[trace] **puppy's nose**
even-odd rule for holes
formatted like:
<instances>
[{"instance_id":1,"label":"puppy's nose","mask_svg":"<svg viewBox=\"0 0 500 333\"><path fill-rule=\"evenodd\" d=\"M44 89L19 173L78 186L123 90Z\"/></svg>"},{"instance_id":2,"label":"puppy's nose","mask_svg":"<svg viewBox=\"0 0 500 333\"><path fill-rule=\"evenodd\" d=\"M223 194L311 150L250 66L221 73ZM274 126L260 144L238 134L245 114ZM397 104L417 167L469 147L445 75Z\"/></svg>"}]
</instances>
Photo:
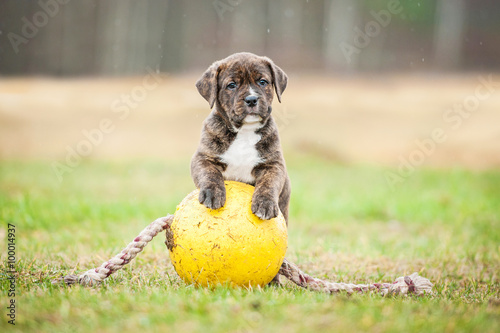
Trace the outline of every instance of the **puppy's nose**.
<instances>
[{"instance_id":1,"label":"puppy's nose","mask_svg":"<svg viewBox=\"0 0 500 333\"><path fill-rule=\"evenodd\" d=\"M252 95L248 95L244 100L247 105L251 107L255 106L256 105L258 100L258 96Z\"/></svg>"}]
</instances>

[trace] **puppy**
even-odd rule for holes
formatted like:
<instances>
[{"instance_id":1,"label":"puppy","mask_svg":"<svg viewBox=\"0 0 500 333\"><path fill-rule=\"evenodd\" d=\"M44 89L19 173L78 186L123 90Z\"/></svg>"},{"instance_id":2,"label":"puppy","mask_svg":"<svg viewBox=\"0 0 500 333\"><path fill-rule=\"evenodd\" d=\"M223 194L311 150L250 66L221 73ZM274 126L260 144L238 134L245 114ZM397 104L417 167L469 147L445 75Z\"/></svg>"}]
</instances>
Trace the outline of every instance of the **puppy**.
<instances>
[{"instance_id":1,"label":"puppy","mask_svg":"<svg viewBox=\"0 0 500 333\"><path fill-rule=\"evenodd\" d=\"M288 224L288 210L290 195L290 184L281 148L277 127L271 115L274 92L281 103L281 96L287 85L287 77L283 70L277 66L268 58L248 53L236 53L211 65L197 82L196 86L199 92L208 102L212 111L204 122L199 146L191 161L191 174L195 184L200 190L199 201L208 208L217 209L225 204L226 196L224 180L240 181L255 186L251 209L254 214L264 220L276 217L280 209Z\"/></svg>"}]
</instances>

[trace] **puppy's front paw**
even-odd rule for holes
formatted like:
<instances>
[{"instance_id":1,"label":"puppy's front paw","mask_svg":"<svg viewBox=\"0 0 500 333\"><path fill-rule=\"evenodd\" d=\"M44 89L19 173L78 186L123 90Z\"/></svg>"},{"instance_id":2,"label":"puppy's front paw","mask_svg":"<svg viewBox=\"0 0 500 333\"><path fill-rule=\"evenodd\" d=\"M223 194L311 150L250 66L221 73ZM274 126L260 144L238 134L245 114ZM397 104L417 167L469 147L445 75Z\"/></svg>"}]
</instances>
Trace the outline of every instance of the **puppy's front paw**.
<instances>
[{"instance_id":1,"label":"puppy's front paw","mask_svg":"<svg viewBox=\"0 0 500 333\"><path fill-rule=\"evenodd\" d=\"M200 188L199 198L199 202L204 205L208 208L213 209L218 209L225 205L226 197L226 191L224 186L214 186L212 187Z\"/></svg>"},{"instance_id":2,"label":"puppy's front paw","mask_svg":"<svg viewBox=\"0 0 500 333\"><path fill-rule=\"evenodd\" d=\"M257 196L252 199L252 204L251 208L253 213L262 220L266 220L274 218L278 216L279 212L279 208L277 203L270 198L263 196Z\"/></svg>"}]
</instances>

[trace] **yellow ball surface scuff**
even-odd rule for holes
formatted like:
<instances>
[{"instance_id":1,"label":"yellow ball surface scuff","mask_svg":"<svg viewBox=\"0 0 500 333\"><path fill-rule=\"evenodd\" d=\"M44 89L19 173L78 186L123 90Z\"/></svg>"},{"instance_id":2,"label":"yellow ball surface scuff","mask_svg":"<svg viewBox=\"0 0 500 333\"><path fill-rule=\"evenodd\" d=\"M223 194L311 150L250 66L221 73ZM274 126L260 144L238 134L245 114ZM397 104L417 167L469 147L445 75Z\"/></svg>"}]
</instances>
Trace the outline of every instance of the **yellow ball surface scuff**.
<instances>
[{"instance_id":1,"label":"yellow ball surface scuff","mask_svg":"<svg viewBox=\"0 0 500 333\"><path fill-rule=\"evenodd\" d=\"M171 261L178 275L187 283L203 286L215 286L220 284L247 287L263 286L269 283L278 272L284 258L287 247L287 229L285 219L281 213L275 218L268 220L262 220L253 214L251 210L251 204L254 187L250 185L233 181L226 181L226 203L222 208L215 210L208 209L198 201L199 190L192 191L178 206L170 228L167 232L167 245L169 249Z\"/></svg>"}]
</instances>

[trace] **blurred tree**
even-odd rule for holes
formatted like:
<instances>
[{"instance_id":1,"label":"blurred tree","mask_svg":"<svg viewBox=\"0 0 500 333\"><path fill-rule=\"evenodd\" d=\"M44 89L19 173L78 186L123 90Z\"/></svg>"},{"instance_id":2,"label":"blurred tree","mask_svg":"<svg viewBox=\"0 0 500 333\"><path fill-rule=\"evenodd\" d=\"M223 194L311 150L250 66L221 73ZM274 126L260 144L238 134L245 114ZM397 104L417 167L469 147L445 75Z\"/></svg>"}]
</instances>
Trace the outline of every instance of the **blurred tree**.
<instances>
[{"instance_id":1,"label":"blurred tree","mask_svg":"<svg viewBox=\"0 0 500 333\"><path fill-rule=\"evenodd\" d=\"M54 43L59 43L58 47L60 51L59 64L58 69L60 74L69 75L81 75L99 73L99 68L96 68L97 36L98 38L97 24L98 0L90 0L88 1L75 3L75 7L61 7L61 19L50 23L55 26L46 27L51 30L51 34L44 34ZM60 33L60 37L56 39L57 33ZM42 48L47 45L39 45Z\"/></svg>"},{"instance_id":2,"label":"blurred tree","mask_svg":"<svg viewBox=\"0 0 500 333\"><path fill-rule=\"evenodd\" d=\"M434 37L434 64L435 68L444 69L456 69L460 67L462 59L464 36L466 5L464 0L439 0L437 3L437 12L436 29Z\"/></svg>"},{"instance_id":3,"label":"blurred tree","mask_svg":"<svg viewBox=\"0 0 500 333\"><path fill-rule=\"evenodd\" d=\"M18 75L35 74L62 75L133 75L147 72L147 68L172 72L203 68L213 61L238 51L249 51L270 56L288 69L301 68L335 71L394 70L452 70L477 69L488 70L500 68L500 21L498 17L500 2L495 0L274 0L195 0L191 1L173 0L96 0L63 2L58 0L0 0L0 74ZM400 6L402 11L387 18L383 15L393 6Z\"/></svg>"},{"instance_id":4,"label":"blurred tree","mask_svg":"<svg viewBox=\"0 0 500 333\"><path fill-rule=\"evenodd\" d=\"M354 1L346 0L329 0L325 2L325 20L324 37L324 56L326 68L332 70L356 68L358 63L359 57L361 50L355 44L355 28L359 23L360 19L358 3Z\"/></svg>"}]
</instances>

